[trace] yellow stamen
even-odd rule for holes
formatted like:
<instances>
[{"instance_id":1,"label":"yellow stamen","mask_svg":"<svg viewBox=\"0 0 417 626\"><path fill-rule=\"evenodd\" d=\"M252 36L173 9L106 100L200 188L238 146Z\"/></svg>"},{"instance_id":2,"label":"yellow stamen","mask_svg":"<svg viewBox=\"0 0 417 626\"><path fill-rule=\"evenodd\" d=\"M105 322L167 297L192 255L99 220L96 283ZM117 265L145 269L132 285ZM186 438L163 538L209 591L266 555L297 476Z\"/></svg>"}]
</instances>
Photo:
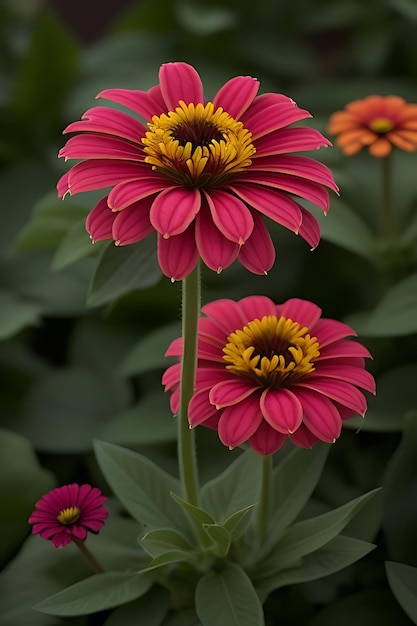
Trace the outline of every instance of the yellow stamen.
<instances>
[{"instance_id":1,"label":"yellow stamen","mask_svg":"<svg viewBox=\"0 0 417 626\"><path fill-rule=\"evenodd\" d=\"M75 506L73 507L69 507L64 509L58 514L57 519L61 524L68 525L72 524L78 520L81 514L81 510Z\"/></svg>"},{"instance_id":2,"label":"yellow stamen","mask_svg":"<svg viewBox=\"0 0 417 626\"><path fill-rule=\"evenodd\" d=\"M264 387L287 387L306 374L315 370L314 362L320 354L317 338L308 334L308 327L301 328L300 324L288 318L269 315L252 321L242 328L229 335L227 339L228 342L223 349L224 354L223 359L227 363L226 368L237 375L255 380L258 384Z\"/></svg>"},{"instance_id":3,"label":"yellow stamen","mask_svg":"<svg viewBox=\"0 0 417 626\"><path fill-rule=\"evenodd\" d=\"M369 123L369 128L377 133L383 134L388 132L392 130L394 126L393 122L387 118L376 118Z\"/></svg>"},{"instance_id":4,"label":"yellow stamen","mask_svg":"<svg viewBox=\"0 0 417 626\"><path fill-rule=\"evenodd\" d=\"M243 126L242 122L237 121L220 107L215 110L212 102L186 105L183 100L176 109L160 116L154 116L148 126L149 130L142 140L146 155L145 162L151 165L153 169L167 176L178 183L201 188L214 187L228 181L251 164L251 156L256 152L252 142L252 134Z\"/></svg>"}]
</instances>

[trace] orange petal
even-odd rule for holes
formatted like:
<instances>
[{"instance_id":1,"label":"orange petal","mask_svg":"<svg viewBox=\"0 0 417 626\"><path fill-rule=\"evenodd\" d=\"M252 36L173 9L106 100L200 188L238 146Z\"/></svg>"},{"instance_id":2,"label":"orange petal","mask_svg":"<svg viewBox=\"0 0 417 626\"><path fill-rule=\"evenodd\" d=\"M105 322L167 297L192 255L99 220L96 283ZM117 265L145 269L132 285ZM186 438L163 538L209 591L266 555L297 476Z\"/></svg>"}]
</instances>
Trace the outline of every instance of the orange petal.
<instances>
[{"instance_id":1,"label":"orange petal","mask_svg":"<svg viewBox=\"0 0 417 626\"><path fill-rule=\"evenodd\" d=\"M368 149L370 154L374 156L379 158L383 158L387 156L391 153L392 149L392 145L387 139L382 137L377 140L377 141L370 145Z\"/></svg>"}]
</instances>

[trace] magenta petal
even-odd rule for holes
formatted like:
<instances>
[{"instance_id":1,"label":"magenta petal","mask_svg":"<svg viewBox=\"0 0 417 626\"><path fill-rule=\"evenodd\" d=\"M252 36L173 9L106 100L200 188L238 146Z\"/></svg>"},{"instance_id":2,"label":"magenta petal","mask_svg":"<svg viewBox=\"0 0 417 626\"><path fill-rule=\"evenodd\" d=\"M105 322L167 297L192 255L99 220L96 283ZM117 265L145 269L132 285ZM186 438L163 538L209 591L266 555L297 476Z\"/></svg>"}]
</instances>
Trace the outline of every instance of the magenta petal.
<instances>
[{"instance_id":1,"label":"magenta petal","mask_svg":"<svg viewBox=\"0 0 417 626\"><path fill-rule=\"evenodd\" d=\"M312 446L316 444L319 440L304 424L301 424L295 432L289 436L291 441L297 446L304 448L312 448Z\"/></svg>"},{"instance_id":2,"label":"magenta petal","mask_svg":"<svg viewBox=\"0 0 417 626\"><path fill-rule=\"evenodd\" d=\"M253 183L257 185L263 185L298 196L305 199L321 208L325 213L329 207L329 193L323 186L318 184L298 177L270 172L252 172L248 170L245 176L245 182L249 183Z\"/></svg>"},{"instance_id":3,"label":"magenta petal","mask_svg":"<svg viewBox=\"0 0 417 626\"><path fill-rule=\"evenodd\" d=\"M258 389L258 386L250 381L238 377L216 383L209 393L209 401L218 409L233 405L238 404Z\"/></svg>"},{"instance_id":4,"label":"magenta petal","mask_svg":"<svg viewBox=\"0 0 417 626\"><path fill-rule=\"evenodd\" d=\"M259 404L259 396L256 394L250 396L243 400L237 405L230 406L224 409L219 420L218 427L218 435L223 444L232 449L246 441L256 432L262 420L262 415Z\"/></svg>"},{"instance_id":5,"label":"magenta petal","mask_svg":"<svg viewBox=\"0 0 417 626\"><path fill-rule=\"evenodd\" d=\"M263 94L254 99L253 103L242 116L241 120L246 128L251 131L254 139L271 132L284 127L292 123L312 116L309 112L301 109L288 97L277 94Z\"/></svg>"},{"instance_id":6,"label":"magenta petal","mask_svg":"<svg viewBox=\"0 0 417 626\"><path fill-rule=\"evenodd\" d=\"M260 401L260 406L264 417L269 424L276 430L284 434L289 434L294 432L301 424L303 415L302 406L296 395L289 390L284 388L276 389L267 388L262 394Z\"/></svg>"},{"instance_id":7,"label":"magenta petal","mask_svg":"<svg viewBox=\"0 0 417 626\"><path fill-rule=\"evenodd\" d=\"M333 320L325 318L321 318L317 323L315 327L315 336L317 337L321 347L323 347L350 336L356 336L356 332L351 327L344 323L337 320ZM354 344L350 341L348 342L342 342L348 344L350 346L359 345L361 344ZM363 356L363 353L356 355L359 356Z\"/></svg>"},{"instance_id":8,"label":"magenta petal","mask_svg":"<svg viewBox=\"0 0 417 626\"><path fill-rule=\"evenodd\" d=\"M164 390L165 392L169 391L177 385L178 385L180 381L181 369L181 363L175 363L166 370L163 375L161 381L164 386Z\"/></svg>"},{"instance_id":9,"label":"magenta petal","mask_svg":"<svg viewBox=\"0 0 417 626\"><path fill-rule=\"evenodd\" d=\"M254 222L254 228L249 238L240 249L238 258L242 265L255 274L264 275L270 270L274 263L276 255L274 245L268 230L265 225L261 216L254 212L252 215Z\"/></svg>"},{"instance_id":10,"label":"magenta petal","mask_svg":"<svg viewBox=\"0 0 417 626\"><path fill-rule=\"evenodd\" d=\"M328 443L332 443L339 437L342 426L342 421L339 413L333 402L326 397L308 390L297 388L297 396L302 403L303 411L303 423L317 438Z\"/></svg>"},{"instance_id":11,"label":"magenta petal","mask_svg":"<svg viewBox=\"0 0 417 626\"><path fill-rule=\"evenodd\" d=\"M98 106L87 110L83 115L81 121L77 121L70 124L64 129L63 134L74 132L90 132L114 135L116 137L120 137L141 145L141 137L145 136L146 130L145 126L131 116L123 112L108 108Z\"/></svg>"},{"instance_id":12,"label":"magenta petal","mask_svg":"<svg viewBox=\"0 0 417 626\"><path fill-rule=\"evenodd\" d=\"M372 358L368 350L361 344L355 341L345 340L347 341L337 341L336 343L323 347L319 339L320 347L320 356L319 358L320 362L330 360L344 358L342 359L351 358Z\"/></svg>"},{"instance_id":13,"label":"magenta petal","mask_svg":"<svg viewBox=\"0 0 417 626\"><path fill-rule=\"evenodd\" d=\"M318 222L310 212L300 206L300 208L302 215L302 222L299 228L298 234L310 244L312 250L314 250L318 245L320 241L320 228Z\"/></svg>"},{"instance_id":14,"label":"magenta petal","mask_svg":"<svg viewBox=\"0 0 417 626\"><path fill-rule=\"evenodd\" d=\"M221 321L226 331L227 335L242 327L248 321L245 317L244 313L242 312L238 303L230 299L221 299L205 304L202 308L203 313L216 320Z\"/></svg>"},{"instance_id":15,"label":"magenta petal","mask_svg":"<svg viewBox=\"0 0 417 626\"><path fill-rule=\"evenodd\" d=\"M223 367L219 368L213 367L214 366L208 367L198 366L196 374L196 388L200 390L205 389L211 389L213 386L222 381L229 380L230 378L230 372Z\"/></svg>"},{"instance_id":16,"label":"magenta petal","mask_svg":"<svg viewBox=\"0 0 417 626\"><path fill-rule=\"evenodd\" d=\"M206 203L205 202L196 218L196 229L195 234L198 251L204 263L211 269L219 273L225 268L229 267L235 260L239 253L240 246L224 236L219 230L213 221Z\"/></svg>"},{"instance_id":17,"label":"magenta petal","mask_svg":"<svg viewBox=\"0 0 417 626\"><path fill-rule=\"evenodd\" d=\"M91 211L87 217L86 222L86 229L90 236L93 242L112 238L112 231L115 215L107 205L107 197L100 200Z\"/></svg>"},{"instance_id":18,"label":"magenta petal","mask_svg":"<svg viewBox=\"0 0 417 626\"><path fill-rule=\"evenodd\" d=\"M254 224L251 212L243 202L229 193L221 190L211 190L205 193L214 223L223 235L228 239L241 245L247 240L252 232Z\"/></svg>"},{"instance_id":19,"label":"magenta petal","mask_svg":"<svg viewBox=\"0 0 417 626\"><path fill-rule=\"evenodd\" d=\"M237 120L247 109L253 101L259 89L259 81L249 76L237 76L228 81L217 93L213 101L214 108L222 107L227 113Z\"/></svg>"},{"instance_id":20,"label":"magenta petal","mask_svg":"<svg viewBox=\"0 0 417 626\"><path fill-rule=\"evenodd\" d=\"M306 327L310 330L316 324L320 317L322 310L315 304L309 301L297 298L293 298L286 301L279 309L279 315L293 320L294 321L299 323L301 327ZM315 336L315 327L310 333L310 334Z\"/></svg>"},{"instance_id":21,"label":"magenta petal","mask_svg":"<svg viewBox=\"0 0 417 626\"><path fill-rule=\"evenodd\" d=\"M171 187L163 191L157 195L152 205L150 212L150 220L154 228L162 235L166 238L177 235L184 232L195 218L200 209L201 203L200 191L197 189L188 189L184 187Z\"/></svg>"},{"instance_id":22,"label":"magenta petal","mask_svg":"<svg viewBox=\"0 0 417 626\"><path fill-rule=\"evenodd\" d=\"M261 156L285 154L291 152L295 152L313 150L323 146L331 146L331 142L326 139L321 133L314 129L306 128L288 128L275 131L255 140L256 155Z\"/></svg>"},{"instance_id":23,"label":"magenta petal","mask_svg":"<svg viewBox=\"0 0 417 626\"><path fill-rule=\"evenodd\" d=\"M122 211L118 213L114 221L113 226L112 235L117 245L126 245L140 241L149 235L154 229L150 222L149 215L150 208L152 204L152 198L145 198L133 204Z\"/></svg>"},{"instance_id":24,"label":"magenta petal","mask_svg":"<svg viewBox=\"0 0 417 626\"><path fill-rule=\"evenodd\" d=\"M187 104L194 103L195 105L199 103L204 103L204 99L203 88L200 77L196 70L190 64L180 62L168 63L162 65L159 72L159 77L161 92L168 109L172 111L178 106L180 99Z\"/></svg>"},{"instance_id":25,"label":"magenta petal","mask_svg":"<svg viewBox=\"0 0 417 626\"><path fill-rule=\"evenodd\" d=\"M285 155L259 156L256 153L252 158L251 171L261 171L278 172L284 174L292 175L312 181L326 186L338 193L338 188L329 169L324 165L309 157Z\"/></svg>"},{"instance_id":26,"label":"magenta petal","mask_svg":"<svg viewBox=\"0 0 417 626\"><path fill-rule=\"evenodd\" d=\"M248 441L250 445L258 454L265 455L272 454L281 448L287 438L285 434L280 433L270 426L266 420L262 420L256 432L250 437Z\"/></svg>"},{"instance_id":27,"label":"magenta petal","mask_svg":"<svg viewBox=\"0 0 417 626\"><path fill-rule=\"evenodd\" d=\"M108 201L110 208L117 211L122 210L128 206L150 195L153 195L166 189L168 185L166 180L160 177L152 175L148 174L137 176L135 180L128 180L121 182L114 187L109 194Z\"/></svg>"},{"instance_id":28,"label":"magenta petal","mask_svg":"<svg viewBox=\"0 0 417 626\"><path fill-rule=\"evenodd\" d=\"M170 407L171 411L174 416L178 414L179 410L180 400L180 389L179 385L172 391L170 399Z\"/></svg>"},{"instance_id":29,"label":"magenta petal","mask_svg":"<svg viewBox=\"0 0 417 626\"><path fill-rule=\"evenodd\" d=\"M361 367L356 367L346 363L342 364L329 363L327 366L324 361L317 368L317 374L322 377L331 378L344 381L360 387L373 394L376 392L376 385L374 377L366 370Z\"/></svg>"},{"instance_id":30,"label":"magenta petal","mask_svg":"<svg viewBox=\"0 0 417 626\"><path fill-rule=\"evenodd\" d=\"M239 306L246 318L247 322L257 319L261 320L265 316L276 315L277 308L274 302L266 296L258 295L254 295L252 296L248 296L240 300L239 301Z\"/></svg>"},{"instance_id":31,"label":"magenta petal","mask_svg":"<svg viewBox=\"0 0 417 626\"><path fill-rule=\"evenodd\" d=\"M178 337L173 341L172 342L168 348L165 353L165 356L182 356L183 348L183 342L182 337Z\"/></svg>"},{"instance_id":32,"label":"magenta petal","mask_svg":"<svg viewBox=\"0 0 417 626\"><path fill-rule=\"evenodd\" d=\"M99 98L104 98L125 106L139 114L146 120L150 120L155 115L159 116L162 113L167 112L166 108L162 106L160 101L155 97L151 90L147 92L141 90L119 89L108 89L99 93L96 97Z\"/></svg>"},{"instance_id":33,"label":"magenta petal","mask_svg":"<svg viewBox=\"0 0 417 626\"><path fill-rule=\"evenodd\" d=\"M314 373L305 377L296 383L295 388L310 389L331 399L350 409L363 416L366 412L367 406L366 400L363 394L354 385L338 380L333 381L329 379L322 379L319 374Z\"/></svg>"},{"instance_id":34,"label":"magenta petal","mask_svg":"<svg viewBox=\"0 0 417 626\"><path fill-rule=\"evenodd\" d=\"M204 389L194 394L189 403L188 408L188 420L191 426L194 427L203 423L209 418L217 413L216 409L210 401L208 390Z\"/></svg>"},{"instance_id":35,"label":"magenta petal","mask_svg":"<svg viewBox=\"0 0 417 626\"><path fill-rule=\"evenodd\" d=\"M274 221L297 233L302 221L301 211L297 203L285 194L270 188L259 185L254 185L243 183L234 183L231 187L234 192L245 202Z\"/></svg>"},{"instance_id":36,"label":"magenta petal","mask_svg":"<svg viewBox=\"0 0 417 626\"><path fill-rule=\"evenodd\" d=\"M52 542L56 548L62 548L68 545L72 541L71 537L72 536L66 533L62 532L57 534L52 538Z\"/></svg>"},{"instance_id":37,"label":"magenta petal","mask_svg":"<svg viewBox=\"0 0 417 626\"><path fill-rule=\"evenodd\" d=\"M131 143L125 140L103 135L96 135L88 133L84 134L81 133L69 139L63 148L59 151L58 156L67 159L107 159L130 160L135 160L143 162L143 157L142 148Z\"/></svg>"},{"instance_id":38,"label":"magenta petal","mask_svg":"<svg viewBox=\"0 0 417 626\"><path fill-rule=\"evenodd\" d=\"M131 180L136 178L140 178L149 172L149 167L141 163L126 162L117 160L94 160L84 161L77 164L70 169L66 178L67 184L67 189L63 189L65 178L63 177L59 183L59 195L62 196L69 191L71 194L94 190L112 186L127 180Z\"/></svg>"},{"instance_id":39,"label":"magenta petal","mask_svg":"<svg viewBox=\"0 0 417 626\"><path fill-rule=\"evenodd\" d=\"M198 253L195 242L194 226L192 225L181 234L166 239L158 234L158 258L159 264L163 273L174 281L181 280L189 274L195 268L198 258Z\"/></svg>"}]
</instances>

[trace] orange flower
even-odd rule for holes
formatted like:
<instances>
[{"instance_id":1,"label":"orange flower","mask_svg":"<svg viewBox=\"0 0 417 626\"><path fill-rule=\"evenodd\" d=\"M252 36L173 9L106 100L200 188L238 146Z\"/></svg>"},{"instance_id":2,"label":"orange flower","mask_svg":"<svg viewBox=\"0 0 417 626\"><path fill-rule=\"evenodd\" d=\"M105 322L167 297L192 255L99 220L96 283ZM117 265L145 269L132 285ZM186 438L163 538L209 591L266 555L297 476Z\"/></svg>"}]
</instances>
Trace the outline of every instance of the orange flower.
<instances>
[{"instance_id":1,"label":"orange flower","mask_svg":"<svg viewBox=\"0 0 417 626\"><path fill-rule=\"evenodd\" d=\"M358 153L364 146L367 146L370 154L379 158L387 157L391 153L393 146L410 153L417 150L417 104L409 104L403 98L396 96L385 96L371 95L362 100L357 100L348 104L343 111L335 112L330 118L328 128L329 133L337 136L336 143L344 154L348 156Z\"/></svg>"}]
</instances>

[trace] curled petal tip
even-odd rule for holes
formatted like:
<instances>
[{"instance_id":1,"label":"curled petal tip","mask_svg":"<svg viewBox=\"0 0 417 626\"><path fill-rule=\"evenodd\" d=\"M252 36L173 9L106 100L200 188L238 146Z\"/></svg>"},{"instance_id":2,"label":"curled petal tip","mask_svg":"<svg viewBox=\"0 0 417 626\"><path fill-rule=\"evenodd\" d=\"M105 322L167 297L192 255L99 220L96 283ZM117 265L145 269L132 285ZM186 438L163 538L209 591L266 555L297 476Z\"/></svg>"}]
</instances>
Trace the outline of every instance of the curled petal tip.
<instances>
[{"instance_id":1,"label":"curled petal tip","mask_svg":"<svg viewBox=\"0 0 417 626\"><path fill-rule=\"evenodd\" d=\"M170 234L169 233L165 233L164 235L163 233L163 237L164 239L168 239L170 238Z\"/></svg>"},{"instance_id":2,"label":"curled petal tip","mask_svg":"<svg viewBox=\"0 0 417 626\"><path fill-rule=\"evenodd\" d=\"M221 266L219 266L216 271L216 272L218 275L223 271L223 267Z\"/></svg>"}]
</instances>

